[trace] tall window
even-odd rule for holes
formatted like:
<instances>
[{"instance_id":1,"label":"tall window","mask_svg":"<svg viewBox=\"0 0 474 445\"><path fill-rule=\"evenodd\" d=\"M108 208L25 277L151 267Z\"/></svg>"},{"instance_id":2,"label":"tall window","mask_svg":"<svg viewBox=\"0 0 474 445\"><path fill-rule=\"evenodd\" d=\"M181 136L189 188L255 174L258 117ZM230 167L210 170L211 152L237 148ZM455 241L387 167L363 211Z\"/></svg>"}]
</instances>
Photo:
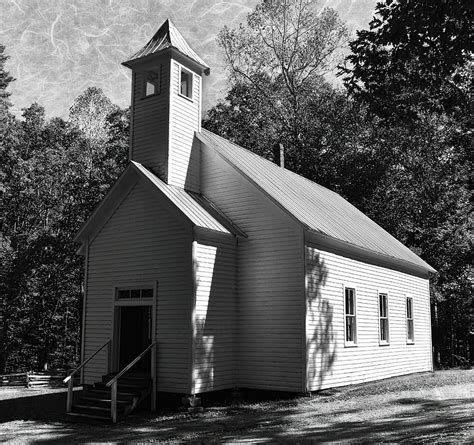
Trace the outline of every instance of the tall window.
<instances>
[{"instance_id":1,"label":"tall window","mask_svg":"<svg viewBox=\"0 0 474 445\"><path fill-rule=\"evenodd\" d=\"M389 325L388 302L388 297L387 293L379 292L379 327L380 335L379 339L381 344L389 344Z\"/></svg>"},{"instance_id":2,"label":"tall window","mask_svg":"<svg viewBox=\"0 0 474 445\"><path fill-rule=\"evenodd\" d=\"M413 307L413 300L411 297L407 297L406 300L406 308L407 330L407 342L409 343L413 343L414 341L414 328Z\"/></svg>"},{"instance_id":3,"label":"tall window","mask_svg":"<svg viewBox=\"0 0 474 445\"><path fill-rule=\"evenodd\" d=\"M356 293L355 288L345 287L345 345L355 345L357 342L357 335L356 312Z\"/></svg>"},{"instance_id":4,"label":"tall window","mask_svg":"<svg viewBox=\"0 0 474 445\"><path fill-rule=\"evenodd\" d=\"M188 98L192 99L192 88L193 76L191 72L183 68L181 68L180 79L180 94Z\"/></svg>"}]
</instances>

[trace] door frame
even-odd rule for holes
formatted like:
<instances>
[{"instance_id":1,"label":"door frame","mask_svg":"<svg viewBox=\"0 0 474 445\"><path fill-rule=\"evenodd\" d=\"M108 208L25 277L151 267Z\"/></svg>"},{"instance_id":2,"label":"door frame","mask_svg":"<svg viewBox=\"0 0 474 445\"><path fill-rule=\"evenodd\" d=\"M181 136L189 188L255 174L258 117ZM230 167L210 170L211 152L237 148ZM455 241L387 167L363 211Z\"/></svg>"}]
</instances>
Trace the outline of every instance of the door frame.
<instances>
[{"instance_id":1,"label":"door frame","mask_svg":"<svg viewBox=\"0 0 474 445\"><path fill-rule=\"evenodd\" d=\"M112 331L111 336L112 340L112 355L109 370L113 372L119 371L120 333L120 307L141 306L151 306L151 343L156 342L156 309L158 282L135 282L129 281L116 283L113 288L112 315L112 323L111 327ZM153 298L118 299L118 291L126 289L149 289L153 288ZM156 369L156 364L152 367Z\"/></svg>"}]
</instances>

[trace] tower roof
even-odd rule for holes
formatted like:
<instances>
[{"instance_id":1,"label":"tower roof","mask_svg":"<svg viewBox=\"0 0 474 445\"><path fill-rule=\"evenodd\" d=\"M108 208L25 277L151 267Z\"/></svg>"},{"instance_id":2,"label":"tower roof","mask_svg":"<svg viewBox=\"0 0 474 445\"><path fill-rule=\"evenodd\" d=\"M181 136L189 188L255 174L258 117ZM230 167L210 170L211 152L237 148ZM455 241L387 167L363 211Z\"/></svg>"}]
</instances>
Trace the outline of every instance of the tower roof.
<instances>
[{"instance_id":1,"label":"tower roof","mask_svg":"<svg viewBox=\"0 0 474 445\"><path fill-rule=\"evenodd\" d=\"M132 67L134 61L156 54L169 48L173 48L202 67L206 74L208 74L210 70L209 66L203 61L189 45L181 34L171 21L167 19L147 44L133 55L128 61L121 63L130 68Z\"/></svg>"}]
</instances>

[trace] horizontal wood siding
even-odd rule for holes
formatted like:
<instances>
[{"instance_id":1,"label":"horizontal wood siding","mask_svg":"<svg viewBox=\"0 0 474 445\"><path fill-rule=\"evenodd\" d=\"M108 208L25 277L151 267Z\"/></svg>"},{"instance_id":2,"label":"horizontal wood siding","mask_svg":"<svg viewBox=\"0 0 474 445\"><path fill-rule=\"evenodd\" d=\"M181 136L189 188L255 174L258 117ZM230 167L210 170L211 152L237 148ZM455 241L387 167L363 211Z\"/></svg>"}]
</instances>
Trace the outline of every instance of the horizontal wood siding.
<instances>
[{"instance_id":1,"label":"horizontal wood siding","mask_svg":"<svg viewBox=\"0 0 474 445\"><path fill-rule=\"evenodd\" d=\"M237 385L241 387L295 391L300 391L303 383L304 353L304 255L302 231L295 221L270 201L254 186L210 148L202 147L202 172L201 183L203 194L219 207L235 224L247 234L248 238L238 240L238 310L237 314L238 346Z\"/></svg>"},{"instance_id":2,"label":"horizontal wood siding","mask_svg":"<svg viewBox=\"0 0 474 445\"><path fill-rule=\"evenodd\" d=\"M85 358L89 357L97 348L113 335L113 314L114 286L138 283L157 283L156 341L158 342L157 357L157 379L159 391L164 391L188 393L191 372L190 357L191 332L189 328L191 318L192 280L192 230L185 231L185 226L168 212L164 204L160 204L141 184L137 183L96 237L91 243L89 249L89 264L87 290L85 341ZM98 360L94 359L86 369L86 382L91 383L97 380L106 370L105 353Z\"/></svg>"},{"instance_id":3,"label":"horizontal wood siding","mask_svg":"<svg viewBox=\"0 0 474 445\"><path fill-rule=\"evenodd\" d=\"M211 236L207 241L201 236L195 248L196 268L196 293L195 326L196 331L194 361L194 388L196 393L231 388L235 386L236 344L237 331L236 326L236 279L237 269L236 246L234 240L224 241L214 241Z\"/></svg>"},{"instance_id":4,"label":"horizontal wood siding","mask_svg":"<svg viewBox=\"0 0 474 445\"><path fill-rule=\"evenodd\" d=\"M169 97L169 84L170 80L169 71L169 62L162 61L158 67L152 68L160 73L160 90L157 94L145 97L143 91L145 73L140 72L136 72L134 76L133 95L132 155L132 159L142 164L156 173L161 179L166 180L167 176L168 148Z\"/></svg>"},{"instance_id":5,"label":"horizontal wood siding","mask_svg":"<svg viewBox=\"0 0 474 445\"><path fill-rule=\"evenodd\" d=\"M171 92L170 97L171 102L170 129L169 184L185 188L189 190L199 192L200 190L199 182L200 162L200 147L198 143L193 143L195 131L199 130L200 118L200 94L201 78L197 73L193 73L193 99L191 100L178 94L179 93L181 66L176 62L172 60Z\"/></svg>"},{"instance_id":6,"label":"horizontal wood siding","mask_svg":"<svg viewBox=\"0 0 474 445\"><path fill-rule=\"evenodd\" d=\"M308 379L308 391L375 380L405 374L431 370L430 304L428 280L396 271L350 259L307 246L306 251ZM345 347L344 338L344 283L356 288L357 347ZM390 345L379 345L379 327L378 294L379 289L388 292L389 331ZM406 297L408 293L413 297L413 302L415 333L415 344L407 344L406 317Z\"/></svg>"}]
</instances>

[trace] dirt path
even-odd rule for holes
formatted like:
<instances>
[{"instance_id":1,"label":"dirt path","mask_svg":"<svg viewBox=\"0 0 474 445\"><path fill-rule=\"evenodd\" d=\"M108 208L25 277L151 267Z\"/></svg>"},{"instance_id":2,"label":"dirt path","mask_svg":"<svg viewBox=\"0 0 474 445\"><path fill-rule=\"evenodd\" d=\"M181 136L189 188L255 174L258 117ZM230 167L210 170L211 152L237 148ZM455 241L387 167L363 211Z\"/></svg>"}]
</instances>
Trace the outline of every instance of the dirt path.
<instances>
[{"instance_id":1,"label":"dirt path","mask_svg":"<svg viewBox=\"0 0 474 445\"><path fill-rule=\"evenodd\" d=\"M61 414L64 406L65 392L31 395L8 396L0 387L0 441L20 443L116 442L158 442L231 443L239 442L260 443L297 443L339 441L398 442L402 441L419 442L473 442L474 388L474 371L447 371L395 378L374 383L349 387L305 397L226 407L209 407L204 414L197 416L184 414L162 415L143 413L116 425L88 425L72 424L65 422Z\"/></svg>"}]
</instances>

